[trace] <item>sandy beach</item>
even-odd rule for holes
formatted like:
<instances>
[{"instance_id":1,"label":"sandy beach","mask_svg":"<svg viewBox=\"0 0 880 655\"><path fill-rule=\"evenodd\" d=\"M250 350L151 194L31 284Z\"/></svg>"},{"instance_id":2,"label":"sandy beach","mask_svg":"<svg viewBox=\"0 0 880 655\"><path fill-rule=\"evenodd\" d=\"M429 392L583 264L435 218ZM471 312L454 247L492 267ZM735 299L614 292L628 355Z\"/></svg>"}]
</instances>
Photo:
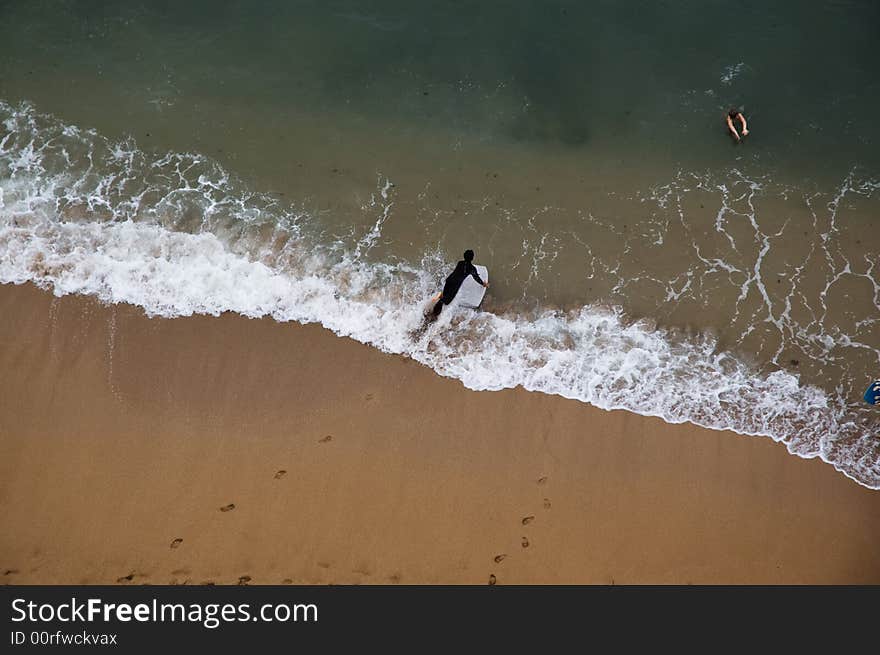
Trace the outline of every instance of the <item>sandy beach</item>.
<instances>
[{"instance_id":1,"label":"sandy beach","mask_svg":"<svg viewBox=\"0 0 880 655\"><path fill-rule=\"evenodd\" d=\"M30 285L0 287L0 565L4 583L79 584L349 584L714 583L880 583L880 494L857 485L821 462L798 459L772 441L678 425L521 390L476 393L405 358L387 355L319 328L235 316L150 319L132 305L106 306L89 297L55 297Z\"/></svg>"}]
</instances>

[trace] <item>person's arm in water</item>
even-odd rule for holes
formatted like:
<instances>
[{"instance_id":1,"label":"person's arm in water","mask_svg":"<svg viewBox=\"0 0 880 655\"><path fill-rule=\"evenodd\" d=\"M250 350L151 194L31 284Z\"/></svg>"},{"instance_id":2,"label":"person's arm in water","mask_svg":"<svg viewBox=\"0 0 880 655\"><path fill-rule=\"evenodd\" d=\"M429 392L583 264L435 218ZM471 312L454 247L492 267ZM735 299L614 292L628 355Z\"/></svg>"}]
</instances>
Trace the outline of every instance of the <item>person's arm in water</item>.
<instances>
[{"instance_id":1,"label":"person's arm in water","mask_svg":"<svg viewBox=\"0 0 880 655\"><path fill-rule=\"evenodd\" d=\"M745 136L749 134L749 132L747 128L747 123L743 113L740 112L737 116L741 123L742 129L742 135Z\"/></svg>"},{"instance_id":2,"label":"person's arm in water","mask_svg":"<svg viewBox=\"0 0 880 655\"><path fill-rule=\"evenodd\" d=\"M732 118L728 115L726 120L729 130L736 140L739 141L740 137L735 128ZM739 116L743 116L740 113Z\"/></svg>"}]
</instances>

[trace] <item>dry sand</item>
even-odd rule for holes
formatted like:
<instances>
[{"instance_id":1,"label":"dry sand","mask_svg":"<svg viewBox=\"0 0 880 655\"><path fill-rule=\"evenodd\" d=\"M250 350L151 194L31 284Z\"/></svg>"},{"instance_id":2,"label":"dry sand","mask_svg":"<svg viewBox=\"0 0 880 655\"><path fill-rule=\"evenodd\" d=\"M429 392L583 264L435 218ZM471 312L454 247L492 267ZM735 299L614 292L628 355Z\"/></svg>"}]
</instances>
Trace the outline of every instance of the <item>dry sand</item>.
<instances>
[{"instance_id":1,"label":"dry sand","mask_svg":"<svg viewBox=\"0 0 880 655\"><path fill-rule=\"evenodd\" d=\"M493 575L499 583L880 583L880 492L864 489L821 462L798 459L768 439L744 437L617 412L605 412L574 401L517 390L476 393L417 364L338 337L321 328L232 316L152 320L131 306L106 307L87 297L55 297L34 287L2 285L0 295L0 573L6 583L253 583L487 583Z\"/></svg>"}]
</instances>

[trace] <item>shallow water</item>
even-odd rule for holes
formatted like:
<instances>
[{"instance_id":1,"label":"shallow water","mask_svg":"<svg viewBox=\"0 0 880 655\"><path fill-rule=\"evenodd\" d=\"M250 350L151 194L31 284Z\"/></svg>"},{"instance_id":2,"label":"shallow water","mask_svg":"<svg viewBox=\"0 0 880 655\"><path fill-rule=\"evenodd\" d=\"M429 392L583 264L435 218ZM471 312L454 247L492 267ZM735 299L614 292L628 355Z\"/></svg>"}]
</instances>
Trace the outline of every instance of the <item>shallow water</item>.
<instances>
[{"instance_id":1,"label":"shallow water","mask_svg":"<svg viewBox=\"0 0 880 655\"><path fill-rule=\"evenodd\" d=\"M137 303L156 314L232 311L319 323L388 351L404 353L479 390L519 385L607 406L775 438L803 456L821 456L865 485L880 486L877 412L860 403L865 385L880 374L880 233L871 229L880 207L879 129L873 115L880 91L872 56L880 42L880 6L870 2L803 3L695 3L529 2L459 3L347 2L223 2L9 2L0 4L0 118L0 278ZM490 268L492 284L482 315L455 314L420 338L413 336L424 300L435 291L447 269L467 246ZM745 109L752 135L735 145L724 132L723 115L731 104Z\"/></svg>"}]
</instances>

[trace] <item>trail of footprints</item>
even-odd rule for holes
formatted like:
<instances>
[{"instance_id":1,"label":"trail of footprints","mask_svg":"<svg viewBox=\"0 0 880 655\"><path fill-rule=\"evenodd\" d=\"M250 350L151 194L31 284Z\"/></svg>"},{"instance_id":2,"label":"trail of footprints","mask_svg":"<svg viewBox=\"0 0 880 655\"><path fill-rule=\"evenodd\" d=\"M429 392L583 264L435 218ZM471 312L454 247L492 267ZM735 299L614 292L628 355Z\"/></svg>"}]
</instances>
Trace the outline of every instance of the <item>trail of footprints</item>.
<instances>
[{"instance_id":1,"label":"trail of footprints","mask_svg":"<svg viewBox=\"0 0 880 655\"><path fill-rule=\"evenodd\" d=\"M148 584L149 574L133 570L127 574L116 578L116 584L129 584L141 579L143 584ZM174 585L185 585L190 583L190 578L185 578L179 583L177 577L191 573L188 569L178 569L170 573L175 577L170 583ZM174 550L179 549L185 540L181 537L175 537L169 544L169 549ZM247 575L238 576L236 584L241 586L248 585L252 580L251 576ZM237 506L233 503L229 503L218 508L220 512L225 513L235 510ZM272 476L276 481L286 477L287 471L281 468ZM398 584L401 580L400 574L392 574L387 579L394 584ZM2 577L7 578L18 573L18 569L6 569ZM214 580L204 580L198 584L205 586L213 586L217 584ZM317 441L320 443L328 443L333 439L332 435L327 435ZM286 585L294 584L292 578L284 578L280 583ZM318 562L318 566L324 569L329 568L330 564L323 562ZM361 574L370 575L365 571L353 571ZM501 556L495 560L499 563L505 556Z\"/></svg>"},{"instance_id":2,"label":"trail of footprints","mask_svg":"<svg viewBox=\"0 0 880 655\"><path fill-rule=\"evenodd\" d=\"M524 527L529 525L536 520L536 516L531 514L521 518L520 523ZM500 564L508 557L508 553L500 553L494 556L493 560L495 564ZM521 537L520 545L524 550L530 546L530 541L527 535ZM542 506L545 511L551 509L551 502L549 498L543 496ZM491 586L497 584L497 577L494 572L489 574L488 584ZM548 477L542 476L535 481L538 486L542 487L547 483Z\"/></svg>"}]
</instances>

